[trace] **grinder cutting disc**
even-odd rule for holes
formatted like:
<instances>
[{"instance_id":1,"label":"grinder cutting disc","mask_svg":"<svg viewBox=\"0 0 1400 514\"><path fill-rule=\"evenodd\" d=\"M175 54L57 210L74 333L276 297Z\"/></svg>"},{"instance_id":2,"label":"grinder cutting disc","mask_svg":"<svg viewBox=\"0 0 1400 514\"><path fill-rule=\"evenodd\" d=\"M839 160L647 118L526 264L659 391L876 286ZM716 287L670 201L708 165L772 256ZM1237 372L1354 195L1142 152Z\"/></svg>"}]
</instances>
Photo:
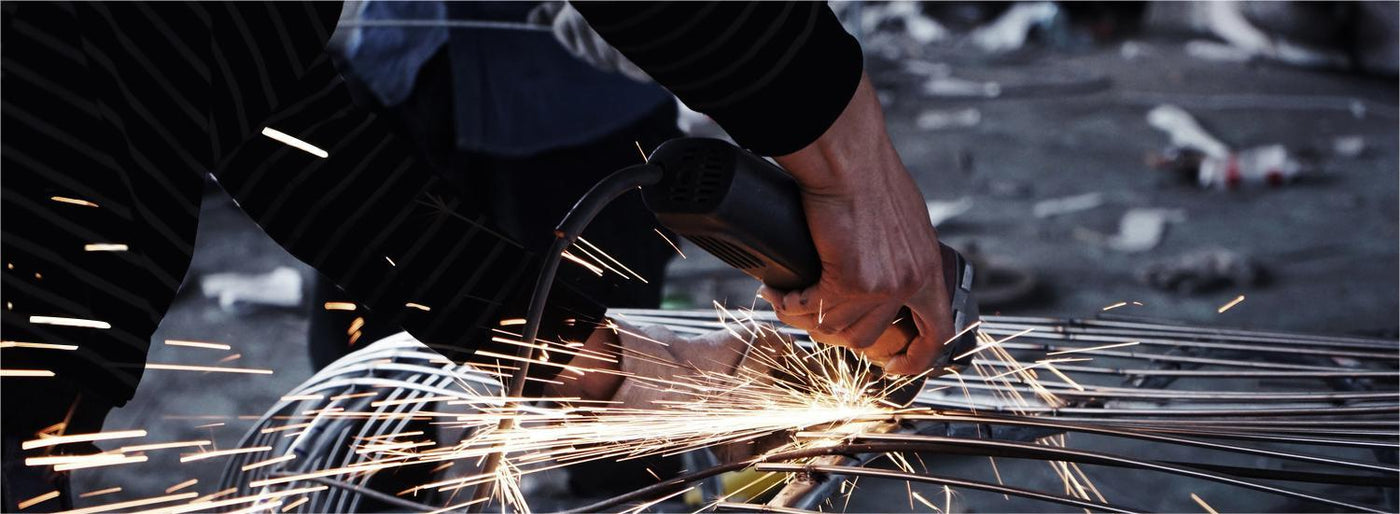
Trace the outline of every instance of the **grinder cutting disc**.
<instances>
[{"instance_id":1,"label":"grinder cutting disc","mask_svg":"<svg viewBox=\"0 0 1400 514\"><path fill-rule=\"evenodd\" d=\"M959 334L954 340L946 344L931 367L932 371L915 380L907 380L900 377L882 376L873 389L877 391L886 391L886 401L899 408L910 406L922 391L927 378L944 374L948 367L961 368L971 359L970 355L958 361L953 360L954 356L961 355L976 346L976 332L967 328L978 320L977 304L972 296L973 268L959 253L944 245L940 245L944 278L947 287L954 324L954 334ZM908 331L909 324L896 323L880 337L902 337L905 347L918 333ZM898 318L907 319L911 314L906 307L899 312Z\"/></svg>"},{"instance_id":2,"label":"grinder cutting disc","mask_svg":"<svg viewBox=\"0 0 1400 514\"><path fill-rule=\"evenodd\" d=\"M948 288L948 302L953 314L953 333L958 336L946 344L932 365L930 372L917 380L904 382L891 390L889 382L900 378L882 377L885 387L880 391L890 391L885 397L886 401L906 409L924 390L924 381L945 373L947 367L962 368L973 356L968 356L956 361L952 359L977 346L977 331L966 331L977 322L977 302L972 295L973 267L961 254L945 245L938 244L944 263L944 283ZM909 317L910 311L905 308L899 311L899 318ZM883 338L899 331L886 331ZM903 338L911 338L914 333L910 333Z\"/></svg>"}]
</instances>

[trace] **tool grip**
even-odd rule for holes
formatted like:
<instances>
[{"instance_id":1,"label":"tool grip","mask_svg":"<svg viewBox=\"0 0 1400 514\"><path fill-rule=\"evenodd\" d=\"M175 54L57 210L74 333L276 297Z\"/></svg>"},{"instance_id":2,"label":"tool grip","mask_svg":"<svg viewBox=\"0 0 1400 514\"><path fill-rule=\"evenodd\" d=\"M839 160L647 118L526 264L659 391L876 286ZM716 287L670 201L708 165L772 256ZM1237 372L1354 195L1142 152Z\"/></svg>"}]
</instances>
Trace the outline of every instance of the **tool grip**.
<instances>
[{"instance_id":1,"label":"tool grip","mask_svg":"<svg viewBox=\"0 0 1400 514\"><path fill-rule=\"evenodd\" d=\"M644 200L662 224L734 267L776 289L785 290L803 289L817 283L821 275L821 262L810 234L797 183L781 168L753 154L720 140L699 138L681 138L665 142L648 157L648 162L663 169L662 179L658 183L642 188ZM976 318L970 293L972 270L956 251L940 243L944 278L955 319L955 328L960 330ZM918 331L907 309L902 309L899 320L881 338L902 338L900 344L917 337ZM955 350L956 344L944 349L945 356Z\"/></svg>"}]
</instances>

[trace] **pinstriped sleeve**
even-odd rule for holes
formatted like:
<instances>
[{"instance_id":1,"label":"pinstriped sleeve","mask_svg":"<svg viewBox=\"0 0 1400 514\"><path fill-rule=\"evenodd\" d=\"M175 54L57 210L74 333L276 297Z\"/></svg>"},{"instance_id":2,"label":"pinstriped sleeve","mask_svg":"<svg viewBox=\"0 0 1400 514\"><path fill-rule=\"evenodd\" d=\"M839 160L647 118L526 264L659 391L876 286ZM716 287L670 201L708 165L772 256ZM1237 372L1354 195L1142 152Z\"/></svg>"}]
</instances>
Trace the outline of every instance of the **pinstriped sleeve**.
<instances>
[{"instance_id":1,"label":"pinstriped sleeve","mask_svg":"<svg viewBox=\"0 0 1400 514\"><path fill-rule=\"evenodd\" d=\"M572 4L601 36L689 106L712 117L742 145L763 155L784 155L800 149L818 138L846 107L859 81L863 67L859 43L842 28L825 2L578 2Z\"/></svg>"}]
</instances>

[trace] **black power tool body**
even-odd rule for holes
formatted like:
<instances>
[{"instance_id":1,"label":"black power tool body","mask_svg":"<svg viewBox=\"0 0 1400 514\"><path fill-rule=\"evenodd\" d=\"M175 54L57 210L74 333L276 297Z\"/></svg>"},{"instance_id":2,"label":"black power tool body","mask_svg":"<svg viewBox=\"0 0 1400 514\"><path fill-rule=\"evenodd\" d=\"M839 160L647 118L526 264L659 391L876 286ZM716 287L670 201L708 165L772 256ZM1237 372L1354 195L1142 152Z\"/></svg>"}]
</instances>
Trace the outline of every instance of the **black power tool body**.
<instances>
[{"instance_id":1,"label":"black power tool body","mask_svg":"<svg viewBox=\"0 0 1400 514\"><path fill-rule=\"evenodd\" d=\"M648 157L648 164L662 169L660 181L641 187L645 203L663 225L727 263L771 287L782 290L804 289L818 282L822 266L806 222L798 185L784 170L766 160L722 140L702 138L678 138L663 143ZM951 362L952 357L976 346L975 333L963 330L977 320L977 308L971 293L973 269L956 251L940 243L943 271L958 339L946 345L935 365L935 370L964 363ZM881 338L896 337L905 343L919 333L906 308ZM923 380L918 380L888 396L887 401L906 407L922 389Z\"/></svg>"}]
</instances>

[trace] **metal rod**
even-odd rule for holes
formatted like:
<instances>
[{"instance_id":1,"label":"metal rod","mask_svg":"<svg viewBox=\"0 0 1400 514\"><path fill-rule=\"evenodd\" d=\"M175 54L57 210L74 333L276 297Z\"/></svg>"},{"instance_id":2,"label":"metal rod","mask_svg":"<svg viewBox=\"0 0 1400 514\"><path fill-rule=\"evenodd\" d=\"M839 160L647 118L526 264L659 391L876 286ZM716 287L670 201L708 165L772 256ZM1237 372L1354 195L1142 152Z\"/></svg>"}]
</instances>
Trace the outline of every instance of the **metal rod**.
<instances>
[{"instance_id":1,"label":"metal rod","mask_svg":"<svg viewBox=\"0 0 1400 514\"><path fill-rule=\"evenodd\" d=\"M1024 325L1101 327L1105 330L1132 328L1143 331L1137 333L1165 332L1206 336L1222 340L1235 340L1300 345L1330 345L1363 349L1392 350L1400 347L1400 342L1389 339L1346 336L1335 336L1269 331L1168 324L1160 322L1144 322L1083 318L1062 318L983 315L981 327L987 329L1007 329L1020 330L1028 327ZM657 316L684 319L715 320L717 315L712 311L695 309L687 310L616 309L610 311L626 316ZM775 314L770 310L753 310L751 316L760 321L777 322Z\"/></svg>"},{"instance_id":2,"label":"metal rod","mask_svg":"<svg viewBox=\"0 0 1400 514\"><path fill-rule=\"evenodd\" d=\"M1122 513L1145 512L1141 509L1131 509L1107 503L1100 503L1025 489L977 481L927 474L916 474L889 470L847 466L812 465L777 463L765 463L756 465L755 470L761 472L816 473L887 479L961 487L992 492L1082 508L1089 510Z\"/></svg>"},{"instance_id":3,"label":"metal rod","mask_svg":"<svg viewBox=\"0 0 1400 514\"><path fill-rule=\"evenodd\" d=\"M399 508L420 512L432 512L440 509L428 505L407 500L383 493L367 487L325 477L309 477L305 480L347 490L390 505ZM276 477L297 476L297 473L272 473L271 475Z\"/></svg>"},{"instance_id":4,"label":"metal rod","mask_svg":"<svg viewBox=\"0 0 1400 514\"><path fill-rule=\"evenodd\" d=\"M1140 460L1112 454L1005 441L954 438L937 436L916 436L922 438L881 447L886 443L865 443L872 447L893 448L905 445L900 451L925 451L997 456L1013 458L1024 458L1040 460L1069 461L1091 464L1154 470L1165 473L1202 479L1354 510L1381 513L1386 511L1342 501L1318 496L1308 493L1230 477L1214 473L1154 461ZM851 447L862 446L859 442Z\"/></svg>"},{"instance_id":5,"label":"metal rod","mask_svg":"<svg viewBox=\"0 0 1400 514\"><path fill-rule=\"evenodd\" d=\"M1400 354L1393 352L1371 352L1283 347L1276 344L1264 345L1251 345L1188 340L1153 338L1151 333L1128 334L1120 336L1110 335L1094 335L1090 330L1054 325L1045 325L1053 328L1022 335L1016 339L1021 348L1050 350L1078 348L1032 343L1028 342L1035 339L1090 342L1100 343L1136 342L1149 346L1192 347L1317 356L1322 357L1349 357L1359 359L1393 361L1400 360ZM710 312L708 318L696 318L692 316L668 316L672 311L647 311L639 312L622 310L618 313L640 322L713 328L720 328L725 325ZM979 330L992 336L1007 336L1021 332L1028 328L1036 328L1042 325L1001 325L984 321ZM755 310L755 319L776 323L776 319L758 315ZM1257 338L1259 342L1278 343L1273 340ZM790 330L794 335L805 336L802 331ZM1297 342L1298 345L1314 345L1314 342ZM1011 342L1006 342L1003 346L1014 347Z\"/></svg>"},{"instance_id":6,"label":"metal rod","mask_svg":"<svg viewBox=\"0 0 1400 514\"><path fill-rule=\"evenodd\" d=\"M1060 382L1037 382L1041 386L1051 390L1056 396L1071 397L1155 399L1229 402L1234 401L1267 402L1295 401L1302 402L1336 402L1341 401L1394 399L1400 401L1400 392L1287 393L1258 393L1243 391L1185 391L1165 389L1135 389L1086 385L1084 391L1073 389L1069 384ZM1002 390L1013 389L1023 392L1031 392L1030 388L1001 385L988 385L989 380L974 380L983 377L963 375L961 381L945 377L931 378L928 382L936 387L945 386L982 390ZM1017 384L1026 384L1018 378L1011 381Z\"/></svg>"},{"instance_id":7,"label":"metal rod","mask_svg":"<svg viewBox=\"0 0 1400 514\"><path fill-rule=\"evenodd\" d=\"M1227 452L1328 465L1367 471L1400 474L1400 468L1331 458L1327 457L1225 444L1173 436L1136 432L1102 427L1000 416L918 416L905 418L973 423L1051 428L1061 430L1189 446ZM917 441L926 436L908 434L861 434L853 436L855 440L876 441ZM840 437L836 434L820 434L826 438Z\"/></svg>"},{"instance_id":8,"label":"metal rod","mask_svg":"<svg viewBox=\"0 0 1400 514\"><path fill-rule=\"evenodd\" d=\"M1358 414L1375 414L1400 412L1400 405L1312 408L1262 409L1142 409L1114 408L1050 407L1009 407L998 405L971 405L962 403L940 402L927 403L938 408L944 406L961 409L984 410L998 413L1009 412L1016 414L1038 413L1059 414L1094 414L1110 416L1125 415L1166 416L1323 416L1340 416Z\"/></svg>"},{"instance_id":9,"label":"metal rod","mask_svg":"<svg viewBox=\"0 0 1400 514\"><path fill-rule=\"evenodd\" d=\"M1056 368L1062 371L1072 371L1097 374L1105 374L1125 376L1167 376L1205 378L1361 378L1373 378L1394 380L1398 378L1395 371L1322 371L1300 370L1240 371L1214 370L1172 370L1092 367L1069 364L1057 364ZM974 359L975 364L1000 366L1007 368L1017 368L1022 367L1017 363L1011 363L1006 361Z\"/></svg>"},{"instance_id":10,"label":"metal rod","mask_svg":"<svg viewBox=\"0 0 1400 514\"><path fill-rule=\"evenodd\" d=\"M1349 357L1359 359L1393 361L1400 360L1396 353L1374 352L1317 348L1313 343L1307 343L1310 347L1304 348L1276 345L1259 345L1162 338L1153 336L1158 334L1144 333L1119 335L1094 333L1094 331L1061 327L1054 327L1053 331L1031 332L1018 337L1017 342L1033 339L1070 341L1103 344L1101 343L1136 342L1146 346L1186 347L1316 356L1317 357ZM989 327L984 325L978 328L983 332L993 336L1007 336L1016 334L1034 326ZM1056 347L1052 345L1045 345L1045 350L1073 349L1074 347Z\"/></svg>"},{"instance_id":11,"label":"metal rod","mask_svg":"<svg viewBox=\"0 0 1400 514\"><path fill-rule=\"evenodd\" d=\"M762 504L758 504L727 502L720 502L712 504L716 512L747 512L770 513L793 514L821 514L821 511L816 511Z\"/></svg>"}]
</instances>

